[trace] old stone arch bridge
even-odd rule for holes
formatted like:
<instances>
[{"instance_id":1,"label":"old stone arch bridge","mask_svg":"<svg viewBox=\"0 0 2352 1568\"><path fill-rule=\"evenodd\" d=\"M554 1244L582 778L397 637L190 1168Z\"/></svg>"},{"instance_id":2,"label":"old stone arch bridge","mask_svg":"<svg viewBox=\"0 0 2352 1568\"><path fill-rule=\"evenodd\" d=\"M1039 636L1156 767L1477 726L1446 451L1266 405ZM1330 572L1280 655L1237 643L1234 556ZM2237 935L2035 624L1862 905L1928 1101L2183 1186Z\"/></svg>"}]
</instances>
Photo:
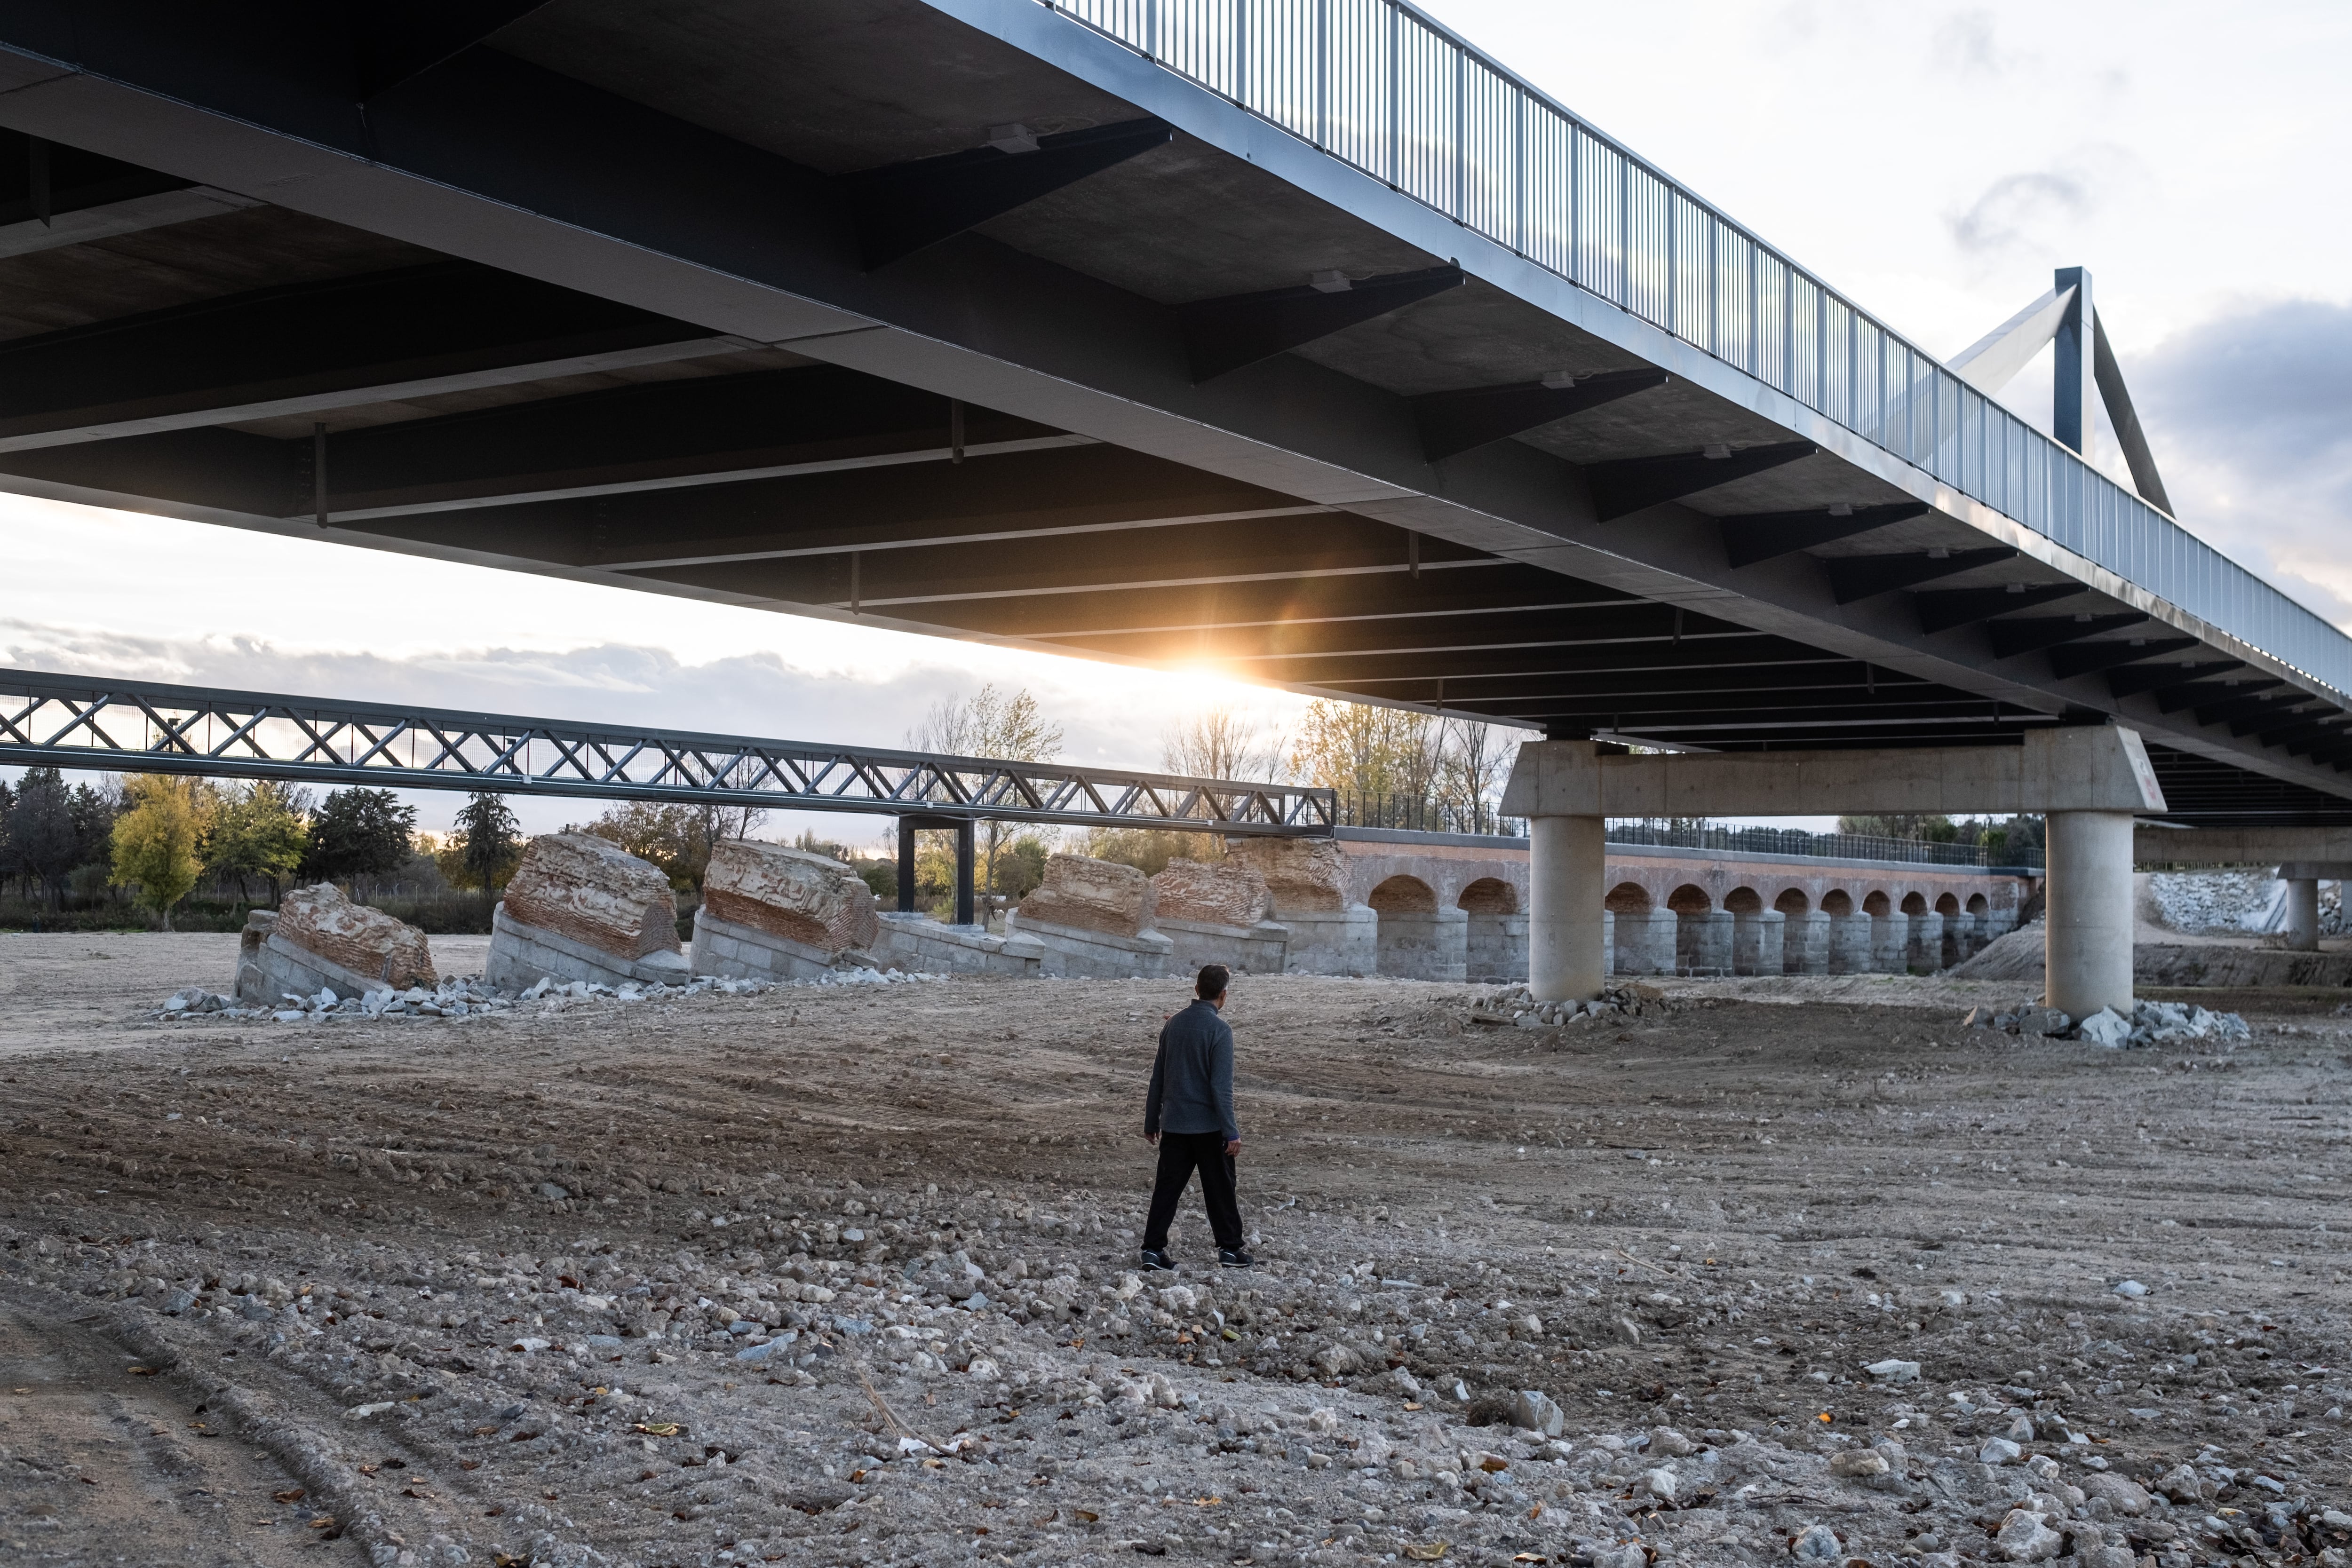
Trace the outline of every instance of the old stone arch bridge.
<instances>
[{"instance_id":1,"label":"old stone arch bridge","mask_svg":"<svg viewBox=\"0 0 2352 1568\"><path fill-rule=\"evenodd\" d=\"M2012 927L2038 886L2037 877L2013 870L1693 851L1613 843L1607 848L1609 952L1613 974L1814 974L1931 972L1958 963ZM1524 841L1344 828L1339 834L1349 901L1373 927L1378 973L1409 977L1506 980L1526 977L1529 856ZM1290 920L1277 894L1275 918Z\"/></svg>"}]
</instances>

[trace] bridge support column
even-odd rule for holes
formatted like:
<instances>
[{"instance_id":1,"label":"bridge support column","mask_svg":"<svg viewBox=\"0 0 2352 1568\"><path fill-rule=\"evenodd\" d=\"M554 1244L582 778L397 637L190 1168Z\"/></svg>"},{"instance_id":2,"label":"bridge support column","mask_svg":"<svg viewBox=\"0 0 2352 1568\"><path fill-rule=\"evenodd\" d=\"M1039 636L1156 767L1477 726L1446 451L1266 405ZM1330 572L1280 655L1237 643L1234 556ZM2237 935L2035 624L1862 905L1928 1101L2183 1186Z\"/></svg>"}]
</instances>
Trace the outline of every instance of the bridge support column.
<instances>
[{"instance_id":1,"label":"bridge support column","mask_svg":"<svg viewBox=\"0 0 2352 1568\"><path fill-rule=\"evenodd\" d=\"M951 831L956 833L954 915L953 923L960 925L974 925L975 910L974 822L968 819L907 815L898 817L898 910L902 913L913 913L917 900L917 832L928 829Z\"/></svg>"},{"instance_id":2,"label":"bridge support column","mask_svg":"<svg viewBox=\"0 0 2352 1568\"><path fill-rule=\"evenodd\" d=\"M1716 910L1679 915L1675 941L1675 971L1691 976L1727 976L1732 972L1734 926L1737 917L1729 911Z\"/></svg>"},{"instance_id":3,"label":"bridge support column","mask_svg":"<svg viewBox=\"0 0 2352 1568\"><path fill-rule=\"evenodd\" d=\"M1615 915L1604 909L1602 915L1602 956L1604 975L1613 976L1619 972L1615 937Z\"/></svg>"},{"instance_id":4,"label":"bridge support column","mask_svg":"<svg viewBox=\"0 0 2352 1568\"><path fill-rule=\"evenodd\" d=\"M1872 935L1865 973L1906 974L1909 918L1899 913L1872 915Z\"/></svg>"},{"instance_id":5,"label":"bridge support column","mask_svg":"<svg viewBox=\"0 0 2352 1568\"><path fill-rule=\"evenodd\" d=\"M2060 810L2048 813L2045 958L2048 1006L2078 1019L2107 1007L2128 1018L2132 1009L2133 817L2122 811Z\"/></svg>"},{"instance_id":6,"label":"bridge support column","mask_svg":"<svg viewBox=\"0 0 2352 1568\"><path fill-rule=\"evenodd\" d=\"M1829 915L1825 974L1843 975L1870 972L1874 918L1866 912L1855 911L1847 914Z\"/></svg>"},{"instance_id":7,"label":"bridge support column","mask_svg":"<svg viewBox=\"0 0 2352 1568\"><path fill-rule=\"evenodd\" d=\"M2319 935L2318 881L2315 877L2288 877L2285 881L2285 946L2290 951L2317 951Z\"/></svg>"},{"instance_id":8,"label":"bridge support column","mask_svg":"<svg viewBox=\"0 0 2352 1568\"><path fill-rule=\"evenodd\" d=\"M1528 957L1530 991L1538 1000L1592 1000L1600 996L1608 972L1603 901L1606 891L1604 823L1600 816L1536 816L1529 822L1529 883Z\"/></svg>"},{"instance_id":9,"label":"bridge support column","mask_svg":"<svg viewBox=\"0 0 2352 1568\"><path fill-rule=\"evenodd\" d=\"M1944 967L1944 916L1935 912L1907 916L1908 932L1907 964L1912 973L1931 974Z\"/></svg>"},{"instance_id":10,"label":"bridge support column","mask_svg":"<svg viewBox=\"0 0 2352 1568\"><path fill-rule=\"evenodd\" d=\"M1824 975L1828 974L1829 936L1832 917L1822 911L1814 910L1787 916L1783 930L1782 973L1792 975Z\"/></svg>"},{"instance_id":11,"label":"bridge support column","mask_svg":"<svg viewBox=\"0 0 2352 1568\"><path fill-rule=\"evenodd\" d=\"M1736 976L1778 975L1784 972L1783 949L1789 925L1786 915L1777 909L1734 914L1731 951L1731 969Z\"/></svg>"}]
</instances>

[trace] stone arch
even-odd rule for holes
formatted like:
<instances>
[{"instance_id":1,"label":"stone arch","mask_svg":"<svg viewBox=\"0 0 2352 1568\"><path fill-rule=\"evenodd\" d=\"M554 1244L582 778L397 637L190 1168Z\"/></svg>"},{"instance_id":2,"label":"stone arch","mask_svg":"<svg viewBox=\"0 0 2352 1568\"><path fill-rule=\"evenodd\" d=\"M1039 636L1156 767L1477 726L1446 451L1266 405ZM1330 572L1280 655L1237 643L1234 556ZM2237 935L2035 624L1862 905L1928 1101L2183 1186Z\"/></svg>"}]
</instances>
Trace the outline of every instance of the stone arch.
<instances>
[{"instance_id":1,"label":"stone arch","mask_svg":"<svg viewBox=\"0 0 2352 1568\"><path fill-rule=\"evenodd\" d=\"M1812 907L1811 901L1802 888L1792 886L1782 890L1774 899L1773 907L1786 915L1793 917L1810 913Z\"/></svg>"},{"instance_id":2,"label":"stone arch","mask_svg":"<svg viewBox=\"0 0 2352 1568\"><path fill-rule=\"evenodd\" d=\"M1465 915L1465 977L1472 981L1508 981L1525 978L1528 974L1527 921L1519 912L1519 894L1515 885L1500 878L1484 877L1470 882L1456 897L1456 907Z\"/></svg>"},{"instance_id":3,"label":"stone arch","mask_svg":"<svg viewBox=\"0 0 2352 1568\"><path fill-rule=\"evenodd\" d=\"M1765 908L1760 895L1753 887L1744 885L1727 893L1723 901L1723 908L1736 914L1754 914Z\"/></svg>"},{"instance_id":4,"label":"stone arch","mask_svg":"<svg viewBox=\"0 0 2352 1568\"><path fill-rule=\"evenodd\" d=\"M1430 980L1461 980L1466 977L1467 915L1459 908L1441 908L1435 890L1419 877L1400 873L1385 879L1372 889L1366 902L1377 912L1376 946L1378 972L1383 976Z\"/></svg>"},{"instance_id":5,"label":"stone arch","mask_svg":"<svg viewBox=\"0 0 2352 1568\"><path fill-rule=\"evenodd\" d=\"M1822 911L1833 916L1850 916L1855 910L1854 900L1849 892L1841 888L1828 891L1822 895L1820 904Z\"/></svg>"},{"instance_id":6,"label":"stone arch","mask_svg":"<svg viewBox=\"0 0 2352 1568\"><path fill-rule=\"evenodd\" d=\"M1874 918L1885 916L1893 913L1893 905L1888 894L1883 890L1871 890L1862 902L1862 910Z\"/></svg>"},{"instance_id":7,"label":"stone arch","mask_svg":"<svg viewBox=\"0 0 2352 1568\"><path fill-rule=\"evenodd\" d=\"M1959 902L1956 895L1949 892L1945 892L1937 898L1934 904L1935 912L1949 916L1961 913Z\"/></svg>"},{"instance_id":8,"label":"stone arch","mask_svg":"<svg viewBox=\"0 0 2352 1568\"><path fill-rule=\"evenodd\" d=\"M1367 901L1372 908L1383 914L1425 914L1434 912L1438 906L1436 895L1429 884L1416 877L1401 873L1388 878L1372 889Z\"/></svg>"},{"instance_id":9,"label":"stone arch","mask_svg":"<svg viewBox=\"0 0 2352 1568\"><path fill-rule=\"evenodd\" d=\"M1611 889L1604 900L1604 909L1618 915L1648 915L1653 909L1653 898L1648 889L1639 883L1628 881L1619 883Z\"/></svg>"},{"instance_id":10,"label":"stone arch","mask_svg":"<svg viewBox=\"0 0 2352 1568\"><path fill-rule=\"evenodd\" d=\"M1706 891L1694 883L1684 883L1673 890L1667 900L1667 907L1679 915L1711 913L1715 906Z\"/></svg>"},{"instance_id":11,"label":"stone arch","mask_svg":"<svg viewBox=\"0 0 2352 1568\"><path fill-rule=\"evenodd\" d=\"M1967 902L1965 907L1967 913L1979 916L1989 913L1990 904L1985 894L1981 893L1971 894Z\"/></svg>"},{"instance_id":12,"label":"stone arch","mask_svg":"<svg viewBox=\"0 0 2352 1568\"><path fill-rule=\"evenodd\" d=\"M1900 902L1900 912L1907 915L1923 915L1928 913L1928 905L1925 896L1916 890L1904 894Z\"/></svg>"},{"instance_id":13,"label":"stone arch","mask_svg":"<svg viewBox=\"0 0 2352 1568\"><path fill-rule=\"evenodd\" d=\"M1473 915L1507 915L1519 913L1517 893L1511 883L1499 878L1486 877L1474 881L1465 887L1456 901L1458 907Z\"/></svg>"},{"instance_id":14,"label":"stone arch","mask_svg":"<svg viewBox=\"0 0 2352 1568\"><path fill-rule=\"evenodd\" d=\"M1675 919L1674 968L1679 973L1696 975L1730 973L1732 967L1731 930L1735 918L1727 912L1718 914L1713 900L1696 883L1684 883L1675 888L1666 901Z\"/></svg>"}]
</instances>

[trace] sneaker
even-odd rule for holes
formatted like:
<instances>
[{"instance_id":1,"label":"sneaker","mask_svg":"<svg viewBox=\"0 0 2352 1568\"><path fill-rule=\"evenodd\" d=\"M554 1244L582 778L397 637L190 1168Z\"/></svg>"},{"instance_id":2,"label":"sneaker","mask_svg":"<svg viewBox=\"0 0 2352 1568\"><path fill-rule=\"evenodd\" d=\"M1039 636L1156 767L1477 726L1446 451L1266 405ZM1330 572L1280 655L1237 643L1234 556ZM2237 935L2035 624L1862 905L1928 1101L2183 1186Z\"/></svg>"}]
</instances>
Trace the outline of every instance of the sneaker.
<instances>
[{"instance_id":1,"label":"sneaker","mask_svg":"<svg viewBox=\"0 0 2352 1568\"><path fill-rule=\"evenodd\" d=\"M1234 1249L1219 1249L1219 1259L1221 1266L1227 1268L1245 1269L1254 1267L1255 1259L1244 1250Z\"/></svg>"},{"instance_id":2,"label":"sneaker","mask_svg":"<svg viewBox=\"0 0 2352 1568\"><path fill-rule=\"evenodd\" d=\"M1140 1265L1146 1271L1174 1271L1177 1266L1164 1249L1145 1249L1140 1253Z\"/></svg>"}]
</instances>

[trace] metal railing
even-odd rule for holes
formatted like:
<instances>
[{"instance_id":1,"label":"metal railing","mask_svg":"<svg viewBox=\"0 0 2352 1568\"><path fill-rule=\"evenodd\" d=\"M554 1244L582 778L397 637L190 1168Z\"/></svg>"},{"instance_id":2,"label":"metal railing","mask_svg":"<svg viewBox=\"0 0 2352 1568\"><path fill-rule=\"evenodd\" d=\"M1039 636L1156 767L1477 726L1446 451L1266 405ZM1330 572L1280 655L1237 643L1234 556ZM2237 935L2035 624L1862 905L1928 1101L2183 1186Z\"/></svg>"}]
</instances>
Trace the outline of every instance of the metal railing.
<instances>
[{"instance_id":1,"label":"metal railing","mask_svg":"<svg viewBox=\"0 0 2352 1568\"><path fill-rule=\"evenodd\" d=\"M1503 817L1491 803L1464 804L1402 794L1360 792L1338 796L1339 825L1418 832L1525 838L1527 831L1524 819Z\"/></svg>"},{"instance_id":2,"label":"metal railing","mask_svg":"<svg viewBox=\"0 0 2352 1568\"><path fill-rule=\"evenodd\" d=\"M1982 393L1758 237L1402 0L1038 0L1574 284L1784 393L1975 499L2339 691L2352 691L2352 639Z\"/></svg>"},{"instance_id":3,"label":"metal railing","mask_svg":"<svg viewBox=\"0 0 2352 1568\"><path fill-rule=\"evenodd\" d=\"M1329 835L1338 815L1334 791L1300 785L1209 780L1055 763L1031 763L557 721L0 670L0 765L104 768L384 787L436 789L1099 826L1184 829L1244 835Z\"/></svg>"}]
</instances>

